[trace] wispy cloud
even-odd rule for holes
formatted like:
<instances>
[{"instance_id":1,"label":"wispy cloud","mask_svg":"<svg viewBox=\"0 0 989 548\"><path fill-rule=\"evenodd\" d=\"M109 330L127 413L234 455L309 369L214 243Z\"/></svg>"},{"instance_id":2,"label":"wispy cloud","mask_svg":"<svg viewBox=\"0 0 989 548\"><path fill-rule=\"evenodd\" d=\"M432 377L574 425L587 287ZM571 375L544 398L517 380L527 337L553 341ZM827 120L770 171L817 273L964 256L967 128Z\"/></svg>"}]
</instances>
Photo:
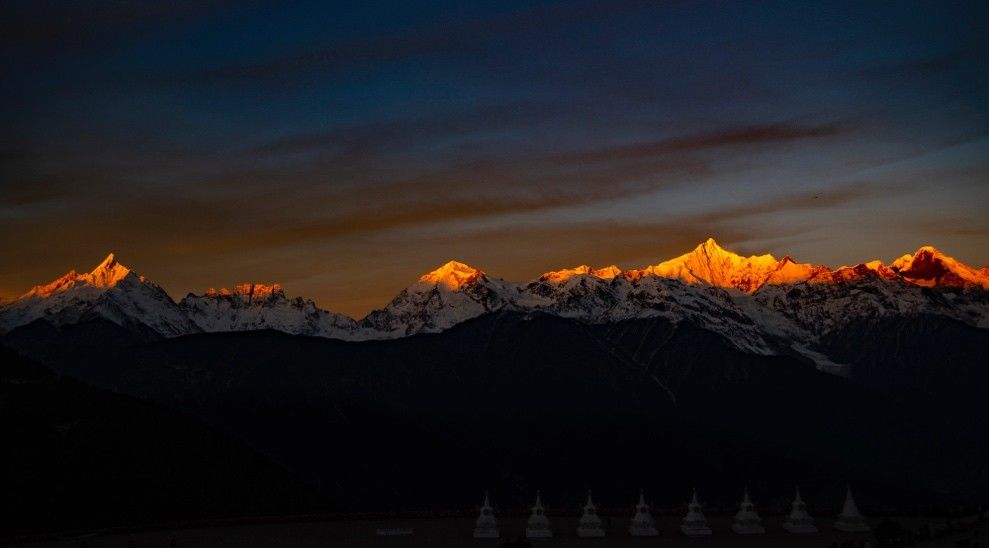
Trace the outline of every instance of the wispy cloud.
<instances>
[{"instance_id":1,"label":"wispy cloud","mask_svg":"<svg viewBox=\"0 0 989 548\"><path fill-rule=\"evenodd\" d=\"M423 164L405 163L402 170L381 169L382 157L414 144L417 136L469 131L480 122L490 121L494 125L526 124L540 105L524 103L480 108L458 113L285 138L216 158L199 153L173 158L162 165L167 184L135 183L115 165L44 176L28 175L36 184L16 184L18 191L4 195L0 203L12 207L35 207L33 224L44 224L54 217L83 224L88 217L107 215L106 199L112 196L114 217L108 221L130 231L147 231L146 237L166 249L188 254L210 249L232 249L238 242L249 241L256 249L325 241L383 231L412 230L437 224L507 217L610 202L690 183L699 184L712 175L714 168L699 153L744 144L771 146L836 134L843 129L830 125L765 125L686 135L604 149L588 149L562 156L551 143L519 155L480 156L471 152L424 160ZM824 193L793 196L735 209L733 216L769 213L782 208L830 207L868 194L864 187L835 189ZM261 156L290 159L273 167L239 167L236 160ZM221 170L214 175L191 178L185 171L200 163ZM723 213L716 212L695 222L716 222ZM313 156L294 158L299 151L315 151Z\"/></svg>"},{"instance_id":2,"label":"wispy cloud","mask_svg":"<svg viewBox=\"0 0 989 548\"><path fill-rule=\"evenodd\" d=\"M628 160L680 153L686 153L732 146L778 144L795 141L835 136L847 132L848 128L838 124L808 125L780 124L769 124L741 127L732 127L712 132L678 136L654 141L640 142L610 148L589 150L561 155L558 160L562 163L595 163Z\"/></svg>"},{"instance_id":3,"label":"wispy cloud","mask_svg":"<svg viewBox=\"0 0 989 548\"><path fill-rule=\"evenodd\" d=\"M540 252L534 258L553 252L563 261L596 261L597 266L610 262L637 260L641 263L625 263L625 267L638 267L689 250L708 237L716 237L723 243L743 243L748 241L793 236L806 232L810 228L800 225L780 226L769 223L746 222L755 217L790 212L823 211L859 203L896 187L850 184L809 191L789 193L746 204L735 204L682 213L664 212L663 221L651 221L632 218L589 221L528 223L455 232L457 238L469 237L472 242L485 242L494 249L503 246L510 248L509 241L527 241Z\"/></svg>"},{"instance_id":4,"label":"wispy cloud","mask_svg":"<svg viewBox=\"0 0 989 548\"><path fill-rule=\"evenodd\" d=\"M542 124L572 112L574 106L561 104L557 101L520 100L506 103L484 104L466 109L433 113L429 115L335 128L293 135L250 147L241 152L246 157L260 156L273 157L306 153L317 153L324 160L355 160L435 139L461 136L467 134L488 134L502 130L524 128Z\"/></svg>"}]
</instances>

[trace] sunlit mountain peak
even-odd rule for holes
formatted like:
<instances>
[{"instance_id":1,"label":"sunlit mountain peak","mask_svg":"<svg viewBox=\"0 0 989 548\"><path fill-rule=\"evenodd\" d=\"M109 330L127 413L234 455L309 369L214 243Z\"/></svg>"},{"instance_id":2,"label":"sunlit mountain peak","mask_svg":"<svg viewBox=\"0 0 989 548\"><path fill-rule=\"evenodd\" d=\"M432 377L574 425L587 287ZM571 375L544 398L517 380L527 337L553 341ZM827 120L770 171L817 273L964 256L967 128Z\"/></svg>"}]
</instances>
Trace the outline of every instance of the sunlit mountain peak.
<instances>
[{"instance_id":1,"label":"sunlit mountain peak","mask_svg":"<svg viewBox=\"0 0 989 548\"><path fill-rule=\"evenodd\" d=\"M733 288L748 292L755 291L779 266L781 262L769 254L757 256L743 257L720 246L713 238L709 238L691 251L678 257L644 268L645 272L658 276L678 279L690 284L707 284L719 287Z\"/></svg>"},{"instance_id":2,"label":"sunlit mountain peak","mask_svg":"<svg viewBox=\"0 0 989 548\"><path fill-rule=\"evenodd\" d=\"M778 262L776 268L760 283L765 284L787 284L798 283L821 275L830 272L827 266L802 263L798 263L788 256L786 256Z\"/></svg>"},{"instance_id":3,"label":"sunlit mountain peak","mask_svg":"<svg viewBox=\"0 0 989 548\"><path fill-rule=\"evenodd\" d=\"M73 270L48 284L36 286L19 298L5 306L4 315L0 319L0 329L10 329L43 318L56 325L64 325L98 317L128 328L134 328L143 333L153 332L163 336L174 336L196 332L196 327L161 287L118 262L114 254L110 253L90 272L80 274Z\"/></svg>"},{"instance_id":4,"label":"sunlit mountain peak","mask_svg":"<svg viewBox=\"0 0 989 548\"><path fill-rule=\"evenodd\" d=\"M958 263L951 257L949 257L933 246L927 245L921 247L913 254L905 254L892 262L890 267L897 271L909 271L915 268L920 268L924 265L928 265L936 263Z\"/></svg>"},{"instance_id":5,"label":"sunlit mountain peak","mask_svg":"<svg viewBox=\"0 0 989 548\"><path fill-rule=\"evenodd\" d=\"M621 275L623 271L615 265L610 265L597 269L591 270L591 274L599 278L606 279L612 279Z\"/></svg>"},{"instance_id":6,"label":"sunlit mountain peak","mask_svg":"<svg viewBox=\"0 0 989 548\"><path fill-rule=\"evenodd\" d=\"M449 261L435 270L420 277L419 282L440 285L452 290L456 290L465 285L473 282L484 276L483 272L468 265L457 261Z\"/></svg>"},{"instance_id":7,"label":"sunlit mountain peak","mask_svg":"<svg viewBox=\"0 0 989 548\"><path fill-rule=\"evenodd\" d=\"M249 301L257 299L264 299L273 296L284 296L283 287L279 284L242 283L234 286L233 289L223 288L220 289L210 288L203 296L212 298L221 297L239 297Z\"/></svg>"},{"instance_id":8,"label":"sunlit mountain peak","mask_svg":"<svg viewBox=\"0 0 989 548\"><path fill-rule=\"evenodd\" d=\"M106 258L89 273L87 282L96 287L101 287L105 288L113 286L129 274L131 270L117 261L113 253L109 253Z\"/></svg>"},{"instance_id":9,"label":"sunlit mountain peak","mask_svg":"<svg viewBox=\"0 0 989 548\"><path fill-rule=\"evenodd\" d=\"M813 283L839 283L878 278L890 281L899 279L897 273L884 264L881 260L873 260L864 263L860 263L853 266L843 265L824 275L816 276L810 280Z\"/></svg>"},{"instance_id":10,"label":"sunlit mountain peak","mask_svg":"<svg viewBox=\"0 0 989 548\"><path fill-rule=\"evenodd\" d=\"M945 254L932 246L923 246L913 254L906 254L895 260L889 268L914 284L925 286L941 285L946 286L967 286L974 285L989 289L989 273L984 269L975 269Z\"/></svg>"},{"instance_id":11,"label":"sunlit mountain peak","mask_svg":"<svg viewBox=\"0 0 989 548\"><path fill-rule=\"evenodd\" d=\"M581 265L576 267L563 269L544 273L539 279L543 281L547 281L556 284L561 284L575 276L590 276L609 280L621 275L622 270L613 264L599 269L595 269L587 265Z\"/></svg>"},{"instance_id":12,"label":"sunlit mountain peak","mask_svg":"<svg viewBox=\"0 0 989 548\"><path fill-rule=\"evenodd\" d=\"M112 252L89 273L78 274L74 269L59 278L47 284L35 286L20 298L33 297L45 298L57 293L72 289L81 286L89 286L100 289L107 289L114 286L130 274L131 270L117 261ZM138 278L143 282L143 277Z\"/></svg>"}]
</instances>

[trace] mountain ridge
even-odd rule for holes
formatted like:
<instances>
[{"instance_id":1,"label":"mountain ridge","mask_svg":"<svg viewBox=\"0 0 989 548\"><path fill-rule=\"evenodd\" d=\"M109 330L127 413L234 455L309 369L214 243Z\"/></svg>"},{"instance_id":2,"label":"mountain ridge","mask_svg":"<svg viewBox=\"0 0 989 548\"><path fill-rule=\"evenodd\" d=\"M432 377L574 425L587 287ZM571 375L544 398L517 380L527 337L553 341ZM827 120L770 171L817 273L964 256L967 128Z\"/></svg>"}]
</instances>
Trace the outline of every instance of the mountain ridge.
<instances>
[{"instance_id":1,"label":"mountain ridge","mask_svg":"<svg viewBox=\"0 0 989 548\"><path fill-rule=\"evenodd\" d=\"M980 328L989 328L989 268L973 268L928 245L887 264L877 260L836 268L795 262L789 255L777 260L772 254L744 257L723 248L711 237L686 254L639 269L623 270L613 265L597 269L585 265L548 272L529 282L517 283L497 278L467 264L453 260L422 276L381 308L358 320L320 308L310 299L286 296L280 284L246 283L187 296L177 303L159 286L118 262L112 253L88 274L72 271L50 283L36 286L14 301L0 305L0 332L8 332L40 318L57 326L99 317L166 338L189 333L273 329L289 333L357 341L398 338L420 333L437 333L477 316L496 312L545 313L592 323L612 323L637 318L661 317L673 322L686 322L725 336L739 351L767 355L797 351L828 370L840 370L842 365L827 358L820 347L823 337L855 320L926 314L952 318Z\"/></svg>"},{"instance_id":2,"label":"mountain ridge","mask_svg":"<svg viewBox=\"0 0 989 548\"><path fill-rule=\"evenodd\" d=\"M131 270L117 261L114 254L112 252L90 272L81 274L73 270L49 283L36 286L18 298L0 306L0 330L4 332L39 319L45 319L56 325L75 323L96 317L106 318L120 325L166 337L196 332L197 328L166 292L160 286Z\"/></svg>"}]
</instances>

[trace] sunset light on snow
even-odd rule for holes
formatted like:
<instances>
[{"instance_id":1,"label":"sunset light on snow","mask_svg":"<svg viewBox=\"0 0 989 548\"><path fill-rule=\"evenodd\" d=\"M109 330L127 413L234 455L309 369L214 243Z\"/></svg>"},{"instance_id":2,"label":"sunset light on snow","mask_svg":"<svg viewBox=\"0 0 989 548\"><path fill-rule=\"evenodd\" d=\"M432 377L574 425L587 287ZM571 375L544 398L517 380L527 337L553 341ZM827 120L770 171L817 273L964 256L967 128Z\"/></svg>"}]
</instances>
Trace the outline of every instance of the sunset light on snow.
<instances>
[{"instance_id":1,"label":"sunset light on snow","mask_svg":"<svg viewBox=\"0 0 989 548\"><path fill-rule=\"evenodd\" d=\"M989 2L527 0L406 2L7 0L0 22L0 315L0 486L10 504L0 521L0 545L77 548L169 547L510 548L558 547L973 548L989 539L989 37Z\"/></svg>"}]
</instances>

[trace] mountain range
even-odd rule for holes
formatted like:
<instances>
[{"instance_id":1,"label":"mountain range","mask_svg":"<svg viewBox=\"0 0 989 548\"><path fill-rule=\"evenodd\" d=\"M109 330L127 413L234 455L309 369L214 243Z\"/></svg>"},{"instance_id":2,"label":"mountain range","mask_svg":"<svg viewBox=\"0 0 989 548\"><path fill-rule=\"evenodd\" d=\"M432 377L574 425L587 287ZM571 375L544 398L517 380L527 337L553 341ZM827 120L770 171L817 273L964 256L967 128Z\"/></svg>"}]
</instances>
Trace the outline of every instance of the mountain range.
<instances>
[{"instance_id":1,"label":"mountain range","mask_svg":"<svg viewBox=\"0 0 989 548\"><path fill-rule=\"evenodd\" d=\"M308 299L287 297L279 285L245 284L172 300L162 288L109 257L90 273L70 273L3 306L0 312L0 382L12 461L3 468L32 481L13 482L20 517L43 515L75 527L81 518L70 502L53 507L50 496L63 500L64 476L47 472L65 455L76 464L68 478L102 478L123 462L135 477L75 484L107 491L113 501L170 499L134 521L236 515L240 512L351 512L470 508L483 487L504 504L523 509L537 488L557 500L579 500L590 487L602 501L623 501L644 486L668 512L681 513L685 495L695 486L714 504L733 506L744 484L767 503L798 484L810 501L840 500L845 483L852 483L864 508L886 505L929 513L931 504L984 503L989 489L989 431L985 430L989 301L986 270L971 268L928 246L885 265L877 261L836 269L768 256L740 257L709 240L682 256L638 270L582 266L550 272L524 284L502 280L455 261L419 278L384 307L358 320L321 309ZM180 488L165 493L159 486L173 478L203 478L197 509L187 505ZM120 525L119 505L88 501L92 524ZM215 469L223 462L268 486L248 493ZM10 364L34 359L56 375L40 384ZM160 481L141 480L140 472L167 470ZM788 511L789 500L775 499L780 512ZM181 453L160 451L155 439ZM204 451L185 454L190 443Z\"/></svg>"},{"instance_id":2,"label":"mountain range","mask_svg":"<svg viewBox=\"0 0 989 548\"><path fill-rule=\"evenodd\" d=\"M383 307L358 320L320 308L310 299L287 297L279 284L244 284L187 296L176 303L160 286L122 265L112 253L89 273L70 272L48 284L36 286L17 299L0 305L0 335L39 320L59 327L97 319L107 320L149 340L201 333L273 329L287 333L353 341L392 339L423 333L439 333L472 318L499 311L547 314L591 324L607 324L635 319L662 318L676 324L688 324L719 334L738 350L759 355L799 355L826 371L841 373L846 364L826 348L828 338L858 322L903 317L935 316L953 319L983 330L989 327L989 267L976 269L926 245L885 265L879 260L834 269L766 255L743 257L725 249L710 238L686 254L640 269L623 270L613 265L595 269L586 265L550 272L523 284L502 280L463 263L451 261L422 276Z\"/></svg>"}]
</instances>

